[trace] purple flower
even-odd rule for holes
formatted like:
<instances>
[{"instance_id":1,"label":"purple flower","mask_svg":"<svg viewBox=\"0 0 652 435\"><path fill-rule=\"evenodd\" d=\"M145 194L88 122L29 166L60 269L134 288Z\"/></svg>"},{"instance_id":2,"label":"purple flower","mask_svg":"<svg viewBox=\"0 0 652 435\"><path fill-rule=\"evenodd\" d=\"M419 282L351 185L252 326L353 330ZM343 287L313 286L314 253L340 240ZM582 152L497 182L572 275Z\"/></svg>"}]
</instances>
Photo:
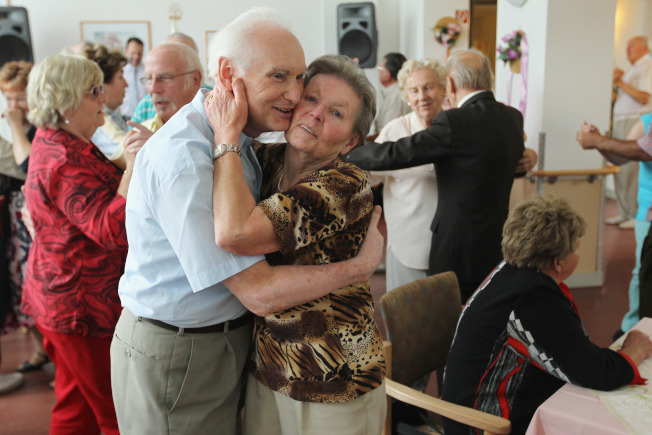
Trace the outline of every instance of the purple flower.
<instances>
[{"instance_id":1,"label":"purple flower","mask_svg":"<svg viewBox=\"0 0 652 435\"><path fill-rule=\"evenodd\" d=\"M514 32L509 33L502 38L502 41L508 43L509 43L510 40L516 37L516 31L512 31Z\"/></svg>"},{"instance_id":2,"label":"purple flower","mask_svg":"<svg viewBox=\"0 0 652 435\"><path fill-rule=\"evenodd\" d=\"M509 49L507 52L507 55L508 59L513 60L518 58L519 56L519 54L517 50L513 49Z\"/></svg>"}]
</instances>

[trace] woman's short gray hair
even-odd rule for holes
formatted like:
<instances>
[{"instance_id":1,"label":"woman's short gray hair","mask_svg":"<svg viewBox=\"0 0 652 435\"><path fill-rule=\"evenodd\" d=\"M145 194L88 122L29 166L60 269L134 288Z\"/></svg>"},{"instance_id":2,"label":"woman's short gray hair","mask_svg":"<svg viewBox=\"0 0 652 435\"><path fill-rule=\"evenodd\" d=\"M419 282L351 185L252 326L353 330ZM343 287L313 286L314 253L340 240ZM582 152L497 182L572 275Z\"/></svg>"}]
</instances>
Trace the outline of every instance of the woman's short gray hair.
<instances>
[{"instance_id":1,"label":"woman's short gray hair","mask_svg":"<svg viewBox=\"0 0 652 435\"><path fill-rule=\"evenodd\" d=\"M517 204L510 212L503 228L502 250L505 261L512 266L525 269L545 270L551 266L554 259L562 260L575 251L576 240L584 235L586 227L585 221L568 203L564 198L545 195L530 197Z\"/></svg>"},{"instance_id":2,"label":"woman's short gray hair","mask_svg":"<svg viewBox=\"0 0 652 435\"><path fill-rule=\"evenodd\" d=\"M363 143L370 129L376 113L376 104L375 89L359 66L353 60L346 56L340 55L325 55L314 60L307 68L304 80L304 88L308 87L312 79L317 75L322 74L335 77L342 80L347 83L360 98L360 108L353 126L353 130L354 134L359 134L361 138L361 142L357 144Z\"/></svg>"},{"instance_id":3,"label":"woman's short gray hair","mask_svg":"<svg viewBox=\"0 0 652 435\"><path fill-rule=\"evenodd\" d=\"M446 70L444 65L436 59L425 59L421 60L413 59L409 59L404 63L397 76L398 85L401 92L401 96L404 101L408 101L406 85L407 79L416 71L422 69L428 69L433 71L439 82L443 89L446 85Z\"/></svg>"},{"instance_id":4,"label":"woman's short gray hair","mask_svg":"<svg viewBox=\"0 0 652 435\"><path fill-rule=\"evenodd\" d=\"M273 9L264 7L255 7L243 13L213 36L208 48L208 68L210 77L214 77L218 73L220 56L230 59L234 66L241 71L246 71L251 64L255 51L251 46L248 36L257 26L268 25L291 32L288 19L279 12Z\"/></svg>"},{"instance_id":5,"label":"woman's short gray hair","mask_svg":"<svg viewBox=\"0 0 652 435\"><path fill-rule=\"evenodd\" d=\"M460 89L479 90L490 90L493 86L493 75L490 62L486 55L476 49L454 51L446 63L446 74L451 77L456 87Z\"/></svg>"},{"instance_id":6,"label":"woman's short gray hair","mask_svg":"<svg viewBox=\"0 0 652 435\"><path fill-rule=\"evenodd\" d=\"M27 88L28 104L30 110L27 116L28 120L34 125L41 128L58 128L64 119L63 114L70 110L76 110L81 102L85 91L89 90L93 84L100 86L103 82L103 74L97 63L78 55L63 55L59 54L45 58L42 62L35 65L30 74L29 81Z\"/></svg>"}]
</instances>

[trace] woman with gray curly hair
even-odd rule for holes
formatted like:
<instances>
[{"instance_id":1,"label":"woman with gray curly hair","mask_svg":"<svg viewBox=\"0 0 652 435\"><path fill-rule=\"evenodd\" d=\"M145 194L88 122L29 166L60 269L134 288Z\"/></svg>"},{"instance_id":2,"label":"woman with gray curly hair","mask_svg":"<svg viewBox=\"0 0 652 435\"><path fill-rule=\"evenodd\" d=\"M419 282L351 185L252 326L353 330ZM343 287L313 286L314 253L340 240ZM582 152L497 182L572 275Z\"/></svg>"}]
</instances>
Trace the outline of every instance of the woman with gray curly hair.
<instances>
[{"instance_id":1,"label":"woman with gray curly hair","mask_svg":"<svg viewBox=\"0 0 652 435\"><path fill-rule=\"evenodd\" d=\"M103 73L96 63L80 56L57 55L46 58L32 69L27 91L29 111L28 118L38 129L32 143L29 172L25 184L26 203L34 225L34 239L27 264L22 305L23 311L31 315L44 337L45 349L57 368L55 375L55 393L58 401L52 412L50 433L90 433L118 434L118 429L111 391L109 350L114 329L121 310L117 289L127 253L127 241L125 229L125 203L135 155L131 154L124 172L109 162L90 140L96 129L104 123L103 111L106 97L103 91Z\"/></svg>"},{"instance_id":2,"label":"woman with gray curly hair","mask_svg":"<svg viewBox=\"0 0 652 435\"><path fill-rule=\"evenodd\" d=\"M442 397L451 402L471 407L509 419L512 424L512 433L524 433L538 406L566 383L602 390L612 390L628 384L642 384L645 380L640 377L637 366L652 353L652 341L640 331L631 331L618 352L593 344L585 332L572 296L564 281L574 272L579 260L579 240L585 232L586 223L570 206L565 199L548 196L533 196L516 205L510 213L504 226L502 245L504 258L469 300L461 315L446 365ZM444 424L446 434L468 434L470 428L447 419Z\"/></svg>"},{"instance_id":3,"label":"woman with gray curly hair","mask_svg":"<svg viewBox=\"0 0 652 435\"><path fill-rule=\"evenodd\" d=\"M430 228L437 206L437 185L434 164L427 164L410 168L390 171L374 171L369 173L373 185L383 183L384 215L387 227L386 276L386 292L401 285L426 277L428 268L432 234ZM441 110L445 97L445 85L446 75L445 68L439 61L432 59L417 60L411 59L405 62L398 73L398 84L402 98L412 107L412 112L391 121L382 129L375 141L379 143L397 140L414 134L428 127Z\"/></svg>"},{"instance_id":4,"label":"woman with gray curly hair","mask_svg":"<svg viewBox=\"0 0 652 435\"><path fill-rule=\"evenodd\" d=\"M271 265L315 265L339 262L354 257L364 239L373 208L371 189L365 172L340 158L364 140L371 126L375 112L375 92L361 69L346 56L321 56L309 65L305 74L303 95L293 111L290 126L286 133L287 144L253 144L262 167L263 181L258 206L246 184L237 148L216 158L213 193L216 242L224 250L241 255L266 254ZM381 431L386 409L384 381L385 369L380 332L373 318L373 303L368 280L350 285L296 307L256 317L251 367L246 394L244 430L246 434L271 433L321 433L327 420L331 433L376 434ZM235 98L216 85L214 101L208 103L207 115L214 128L216 144L237 144L247 111L217 110L235 100L234 108L247 107L244 91L235 83ZM227 122L224 113L238 113L237 122Z\"/></svg>"}]
</instances>

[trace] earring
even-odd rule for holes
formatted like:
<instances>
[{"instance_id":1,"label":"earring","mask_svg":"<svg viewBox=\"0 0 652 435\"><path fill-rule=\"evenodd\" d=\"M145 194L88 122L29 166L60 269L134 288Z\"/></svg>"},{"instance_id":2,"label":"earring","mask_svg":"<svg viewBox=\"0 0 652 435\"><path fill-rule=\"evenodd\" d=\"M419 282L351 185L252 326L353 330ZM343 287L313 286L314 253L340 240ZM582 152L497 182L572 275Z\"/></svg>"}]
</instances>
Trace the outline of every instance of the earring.
<instances>
[{"instance_id":1,"label":"earring","mask_svg":"<svg viewBox=\"0 0 652 435\"><path fill-rule=\"evenodd\" d=\"M66 124L70 124L70 121L69 120L64 118L64 123Z\"/></svg>"}]
</instances>

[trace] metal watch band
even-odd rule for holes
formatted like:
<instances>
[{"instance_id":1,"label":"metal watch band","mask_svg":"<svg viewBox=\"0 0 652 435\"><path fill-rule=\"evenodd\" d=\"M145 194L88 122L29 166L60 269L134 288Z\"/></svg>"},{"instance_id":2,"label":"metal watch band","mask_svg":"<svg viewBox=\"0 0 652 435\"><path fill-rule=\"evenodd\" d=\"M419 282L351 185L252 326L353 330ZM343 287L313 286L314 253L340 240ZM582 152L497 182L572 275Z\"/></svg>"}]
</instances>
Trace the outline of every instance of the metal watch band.
<instances>
[{"instance_id":1,"label":"metal watch band","mask_svg":"<svg viewBox=\"0 0 652 435\"><path fill-rule=\"evenodd\" d=\"M237 145L229 144L221 144L216 146L213 152L213 160L215 161L226 153L229 152L236 152L239 156L240 154L240 149Z\"/></svg>"}]
</instances>

